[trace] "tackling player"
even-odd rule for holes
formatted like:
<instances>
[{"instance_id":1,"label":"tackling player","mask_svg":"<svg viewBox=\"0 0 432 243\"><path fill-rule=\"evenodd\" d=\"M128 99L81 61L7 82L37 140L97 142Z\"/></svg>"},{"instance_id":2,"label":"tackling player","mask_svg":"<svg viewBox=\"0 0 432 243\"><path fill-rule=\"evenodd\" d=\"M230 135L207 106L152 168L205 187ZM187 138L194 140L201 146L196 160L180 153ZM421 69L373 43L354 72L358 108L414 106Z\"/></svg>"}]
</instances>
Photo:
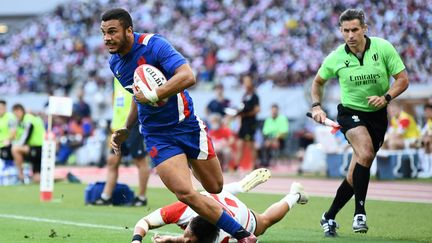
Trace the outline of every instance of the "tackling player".
<instances>
[{"instance_id":1,"label":"tackling player","mask_svg":"<svg viewBox=\"0 0 432 243\"><path fill-rule=\"evenodd\" d=\"M231 183L225 186L222 192L218 194L209 194L204 192L203 194L222 205L226 211L235 217L248 231L253 232L256 236L261 235L270 227L279 221L293 208L296 203L305 204L308 202L308 197L305 193L301 184L296 182L292 183L290 192L283 198L269 207L261 214L254 212L235 196L237 193L249 191L258 185L266 181L270 176L270 171L266 169L257 169L238 182ZM229 235L206 221L189 207L181 202L177 202L158 209L138 221L134 230L134 235L139 235L143 237L147 234L148 230L160 227L169 224L176 224L185 230L182 236L163 236L157 235L153 237L153 242L162 243L180 242L185 243L208 243L213 242L222 243L226 243L230 241ZM135 241L132 243L137 243L142 241Z\"/></svg>"},{"instance_id":2,"label":"tackling player","mask_svg":"<svg viewBox=\"0 0 432 243\"><path fill-rule=\"evenodd\" d=\"M195 77L185 58L165 39L161 36L156 34L142 34L134 32L132 19L129 13L124 9L116 8L106 11L101 18L101 30L106 47L112 56L109 62L112 71L123 87L134 93L134 99L124 128L115 131L112 136L111 143L114 150L119 151L121 145L127 138L132 125L138 120L141 126L140 131L144 136L147 150L160 177L169 190L173 192L179 200L192 208L200 215L213 224L229 233L241 242L256 242L256 237L247 231L215 201L202 195L193 188L191 179L189 165L207 192L218 193L222 190L223 180L220 164L215 154L212 143L207 134L204 124L194 113L193 102L186 89L196 83ZM164 74L168 81L147 97L141 92L132 87L134 70L140 65L145 63L156 67ZM153 103L168 97L168 102L160 107L153 107L147 103Z\"/></svg>"}]
</instances>

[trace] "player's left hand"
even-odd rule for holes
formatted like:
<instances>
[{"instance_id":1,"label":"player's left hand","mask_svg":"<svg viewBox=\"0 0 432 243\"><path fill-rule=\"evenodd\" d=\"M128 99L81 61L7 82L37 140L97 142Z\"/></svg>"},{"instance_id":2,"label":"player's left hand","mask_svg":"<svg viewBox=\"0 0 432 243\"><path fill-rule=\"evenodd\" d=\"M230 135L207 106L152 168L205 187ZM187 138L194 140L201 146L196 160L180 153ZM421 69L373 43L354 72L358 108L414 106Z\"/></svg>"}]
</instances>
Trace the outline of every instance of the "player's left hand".
<instances>
[{"instance_id":1,"label":"player's left hand","mask_svg":"<svg viewBox=\"0 0 432 243\"><path fill-rule=\"evenodd\" d=\"M138 89L139 88L135 86L134 84L132 89L134 94L134 95L136 99L139 103L144 104L150 103L150 102L144 95L142 91Z\"/></svg>"},{"instance_id":2,"label":"player's left hand","mask_svg":"<svg viewBox=\"0 0 432 243\"><path fill-rule=\"evenodd\" d=\"M384 96L368 96L367 99L368 99L368 103L369 105L377 108L381 108L387 105L387 101L385 100Z\"/></svg>"},{"instance_id":3,"label":"player's left hand","mask_svg":"<svg viewBox=\"0 0 432 243\"><path fill-rule=\"evenodd\" d=\"M165 243L167 239L166 238L165 236L157 235L157 234L155 235L151 238L153 243Z\"/></svg>"},{"instance_id":4,"label":"player's left hand","mask_svg":"<svg viewBox=\"0 0 432 243\"><path fill-rule=\"evenodd\" d=\"M152 242L155 243L168 243L183 242L183 240L181 236L177 237L173 236L161 235L157 235L157 234L152 237Z\"/></svg>"}]
</instances>

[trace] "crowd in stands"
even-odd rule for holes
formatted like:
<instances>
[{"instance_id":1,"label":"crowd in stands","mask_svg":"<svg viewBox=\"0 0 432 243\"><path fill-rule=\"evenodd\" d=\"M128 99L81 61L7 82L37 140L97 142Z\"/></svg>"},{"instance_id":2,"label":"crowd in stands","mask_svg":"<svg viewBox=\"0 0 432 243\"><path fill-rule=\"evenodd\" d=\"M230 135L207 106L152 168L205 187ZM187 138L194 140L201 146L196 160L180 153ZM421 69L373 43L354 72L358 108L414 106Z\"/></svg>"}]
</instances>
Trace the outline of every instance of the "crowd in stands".
<instances>
[{"instance_id":1,"label":"crowd in stands","mask_svg":"<svg viewBox=\"0 0 432 243\"><path fill-rule=\"evenodd\" d=\"M325 55L342 41L338 28L338 17L341 11L349 7L362 7L365 11L370 35L384 37L395 45L407 66L410 82L430 82L429 75L432 71L432 5L427 1L416 0L404 1L388 0L382 1L366 0L359 4L355 1L344 1L340 0L320 1L245 0L241 1L225 0L212 0L140 1L136 0L124 1L96 0L98 1L71 1L59 6L54 10L30 21L18 31L0 36L0 93L15 93L29 91L68 94L74 86L90 82L99 89L110 89L112 80L110 71L107 64L108 56L103 45L100 33L100 15L104 10L114 7L124 7L132 12L136 31L160 33L170 40L189 60L199 80L221 82L226 88L239 85L239 78L242 73L250 72L257 75L259 82L270 80L278 86L289 86L302 84L316 72Z\"/></svg>"},{"instance_id":2,"label":"crowd in stands","mask_svg":"<svg viewBox=\"0 0 432 243\"><path fill-rule=\"evenodd\" d=\"M232 104L223 94L223 88L240 88L242 75L249 72L257 86L269 80L279 87L301 85L314 75L323 59L342 39L337 27L339 13L349 7L360 7L364 9L369 27L368 34L385 38L394 44L406 64L411 83L427 83L432 69L432 5L425 1L415 0L405 1L387 0L381 1L367 0L358 5L355 1L332 0L328 1L234 0L209 0L145 1L133 0L125 1L98 0L94 1L71 1L59 6L54 10L30 21L18 31L0 36L0 94L16 94L22 92L42 92L57 95L67 95L79 98L74 106L74 115L70 118L54 117L53 130L58 139L57 162L64 165L73 154L97 134L98 120L109 120L111 116L104 111L110 110L113 78L108 66L109 55L103 44L100 31L100 14L111 7L123 7L131 11L135 24L134 31L161 33L190 61L199 81L215 83L216 97L208 107L207 119L209 128L226 169L231 165L233 169L241 164L241 158L232 158L238 151L238 133L241 128L229 109ZM258 126L252 149L257 149L257 162L264 166L270 166L271 155L278 154L284 146L289 127L282 131L274 131L270 129L281 115L276 112L266 120L267 126ZM424 113L429 115L427 125L414 141L426 148L427 154L431 154L431 107L426 105ZM306 124L303 130L296 131L293 137L300 142L301 151L314 142L313 127L317 124ZM102 125L100 136L94 143L100 143L105 135ZM86 99L91 99L91 107L87 104ZM105 152L103 145L100 154Z\"/></svg>"}]
</instances>

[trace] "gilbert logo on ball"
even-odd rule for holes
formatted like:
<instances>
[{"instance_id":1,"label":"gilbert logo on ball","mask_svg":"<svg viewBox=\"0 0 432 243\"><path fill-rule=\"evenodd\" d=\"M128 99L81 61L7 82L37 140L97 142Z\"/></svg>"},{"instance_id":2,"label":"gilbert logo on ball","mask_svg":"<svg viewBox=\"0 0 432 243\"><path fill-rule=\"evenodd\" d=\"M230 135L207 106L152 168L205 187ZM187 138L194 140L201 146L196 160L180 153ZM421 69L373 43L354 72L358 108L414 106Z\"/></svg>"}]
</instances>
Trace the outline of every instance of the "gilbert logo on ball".
<instances>
[{"instance_id":1,"label":"gilbert logo on ball","mask_svg":"<svg viewBox=\"0 0 432 243\"><path fill-rule=\"evenodd\" d=\"M134 86L139 90L147 97L149 93L155 90L167 82L167 80L163 73L157 68L148 64L144 64L137 67L134 73ZM156 107L164 105L167 102L168 98L164 99L154 103L149 104Z\"/></svg>"}]
</instances>

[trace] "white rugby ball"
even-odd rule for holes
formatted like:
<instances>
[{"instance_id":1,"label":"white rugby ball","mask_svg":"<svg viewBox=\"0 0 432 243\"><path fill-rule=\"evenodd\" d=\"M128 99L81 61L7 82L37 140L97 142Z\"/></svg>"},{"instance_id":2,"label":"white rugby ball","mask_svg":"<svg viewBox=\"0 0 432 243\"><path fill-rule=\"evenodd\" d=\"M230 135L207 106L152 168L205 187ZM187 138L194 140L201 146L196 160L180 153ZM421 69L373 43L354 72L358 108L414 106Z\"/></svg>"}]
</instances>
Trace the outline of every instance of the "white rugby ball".
<instances>
[{"instance_id":1,"label":"white rugby ball","mask_svg":"<svg viewBox=\"0 0 432 243\"><path fill-rule=\"evenodd\" d=\"M135 69L134 76L134 86L139 90L144 93L152 91L161 86L167 82L167 80L163 73L157 68L151 65L146 64L142 64ZM164 105L168 101L168 97L164 99L159 101L155 103L150 103L150 105L158 107Z\"/></svg>"}]
</instances>

